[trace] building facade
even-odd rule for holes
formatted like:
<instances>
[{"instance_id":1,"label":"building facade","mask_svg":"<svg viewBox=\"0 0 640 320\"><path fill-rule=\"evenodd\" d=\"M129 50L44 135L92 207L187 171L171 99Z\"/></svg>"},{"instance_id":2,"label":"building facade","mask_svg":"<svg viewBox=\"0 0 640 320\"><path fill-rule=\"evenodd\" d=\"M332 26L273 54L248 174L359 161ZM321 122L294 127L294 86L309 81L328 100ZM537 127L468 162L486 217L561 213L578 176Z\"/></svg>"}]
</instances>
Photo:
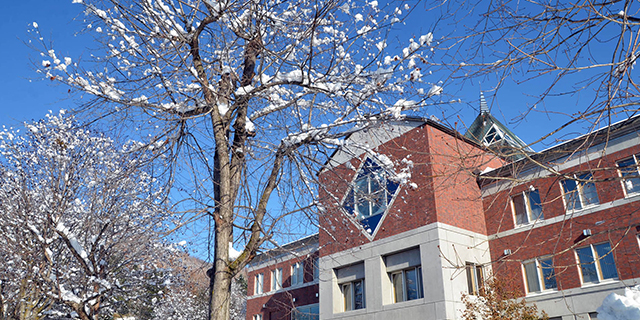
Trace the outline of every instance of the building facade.
<instances>
[{"instance_id":1,"label":"building facade","mask_svg":"<svg viewBox=\"0 0 640 320\"><path fill-rule=\"evenodd\" d=\"M638 234L640 230L640 177L637 164L640 159L640 120L633 118L538 153L534 152L489 113L482 98L480 114L464 135L432 119L407 118L377 125L349 136L341 149L335 152L319 174L320 196L325 211L319 216L320 230L315 245L293 255L262 256L249 267L249 291L253 293L247 303L247 319L299 319L295 311L306 304L314 307L321 319L460 319L464 308L462 294L476 294L489 274L503 279L530 302L534 302L554 319L596 319L595 310L606 295L640 283L640 250ZM283 280L291 277L291 264L318 256L319 270L301 287L289 286L284 280L282 289L270 285L281 267ZM283 310L265 317L275 301L284 306ZM315 299L300 301L305 294Z\"/></svg>"},{"instance_id":2,"label":"building facade","mask_svg":"<svg viewBox=\"0 0 640 320\"><path fill-rule=\"evenodd\" d=\"M318 285L319 272L318 265L318 235L315 234L261 254L255 258L247 268L247 305L246 320L281 320L285 319L298 320L309 320L318 319L319 298Z\"/></svg>"}]
</instances>

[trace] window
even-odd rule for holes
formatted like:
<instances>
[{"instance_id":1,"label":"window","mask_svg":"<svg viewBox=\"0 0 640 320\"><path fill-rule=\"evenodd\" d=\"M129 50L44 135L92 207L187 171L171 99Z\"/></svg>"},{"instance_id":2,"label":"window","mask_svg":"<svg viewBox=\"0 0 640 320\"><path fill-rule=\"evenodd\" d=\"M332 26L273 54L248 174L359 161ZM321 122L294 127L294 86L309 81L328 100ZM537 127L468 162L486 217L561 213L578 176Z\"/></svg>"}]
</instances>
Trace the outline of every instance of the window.
<instances>
[{"instance_id":1,"label":"window","mask_svg":"<svg viewBox=\"0 0 640 320\"><path fill-rule=\"evenodd\" d=\"M422 272L421 267L417 267L391 273L390 275L393 288L393 292L394 302L399 302L413 300L423 298L423 289Z\"/></svg>"},{"instance_id":2,"label":"window","mask_svg":"<svg viewBox=\"0 0 640 320\"><path fill-rule=\"evenodd\" d=\"M298 306L292 311L291 320L319 320L319 304L311 304L313 305Z\"/></svg>"},{"instance_id":3,"label":"window","mask_svg":"<svg viewBox=\"0 0 640 320\"><path fill-rule=\"evenodd\" d=\"M364 279L354 281L350 282L341 284L340 286L343 298L344 311L362 309L365 307L364 288Z\"/></svg>"},{"instance_id":4,"label":"window","mask_svg":"<svg viewBox=\"0 0 640 320\"><path fill-rule=\"evenodd\" d=\"M398 183L388 179L389 174L380 166L371 159L367 158L361 168L343 202L343 207L349 214L353 214L363 227L369 234L373 234L379 222L399 187Z\"/></svg>"},{"instance_id":5,"label":"window","mask_svg":"<svg viewBox=\"0 0 640 320\"><path fill-rule=\"evenodd\" d=\"M408 250L388 255L384 257L384 261L389 278L392 290L391 295L385 303L394 303L424 298L423 287L423 282L421 265L420 248L414 248Z\"/></svg>"},{"instance_id":6,"label":"window","mask_svg":"<svg viewBox=\"0 0 640 320\"><path fill-rule=\"evenodd\" d=\"M576 252L578 257L583 283L598 282L607 279L614 279L618 277L615 263L609 242L577 249Z\"/></svg>"},{"instance_id":7,"label":"window","mask_svg":"<svg viewBox=\"0 0 640 320\"><path fill-rule=\"evenodd\" d=\"M296 262L298 263L293 264L291 268L291 286L301 284L303 283L303 266L301 262Z\"/></svg>"},{"instance_id":8,"label":"window","mask_svg":"<svg viewBox=\"0 0 640 320\"><path fill-rule=\"evenodd\" d=\"M525 274L527 288L528 292L538 292L551 289L557 289L557 285L552 258L540 258L523 263Z\"/></svg>"},{"instance_id":9,"label":"window","mask_svg":"<svg viewBox=\"0 0 640 320\"><path fill-rule=\"evenodd\" d=\"M272 270L271 273L271 291L282 289L282 268L277 268L279 269Z\"/></svg>"},{"instance_id":10,"label":"window","mask_svg":"<svg viewBox=\"0 0 640 320\"><path fill-rule=\"evenodd\" d=\"M253 316L253 320L262 320L263 318L261 314L257 314Z\"/></svg>"},{"instance_id":11,"label":"window","mask_svg":"<svg viewBox=\"0 0 640 320\"><path fill-rule=\"evenodd\" d=\"M319 259L318 257L314 257L312 261L313 265L313 279L314 281L319 279Z\"/></svg>"},{"instance_id":12,"label":"window","mask_svg":"<svg viewBox=\"0 0 640 320\"><path fill-rule=\"evenodd\" d=\"M618 162L617 165L619 169L622 179L623 187L627 194L631 194L640 192L640 176L638 164L639 159L639 155L634 155L633 157Z\"/></svg>"},{"instance_id":13,"label":"window","mask_svg":"<svg viewBox=\"0 0 640 320\"><path fill-rule=\"evenodd\" d=\"M532 190L523 192L512 197L512 206L515 218L516 225L521 225L526 224L539 219L543 219L542 208L540 204L540 198L538 190Z\"/></svg>"},{"instance_id":14,"label":"window","mask_svg":"<svg viewBox=\"0 0 640 320\"><path fill-rule=\"evenodd\" d=\"M484 145L488 146L499 143L504 143L513 146L517 144L511 137L500 129L494 124L493 124L484 136L483 141Z\"/></svg>"},{"instance_id":15,"label":"window","mask_svg":"<svg viewBox=\"0 0 640 320\"><path fill-rule=\"evenodd\" d=\"M254 284L255 289L254 293L257 294L262 294L263 292L263 283L264 277L263 273L262 273L255 275L255 286Z\"/></svg>"},{"instance_id":16,"label":"window","mask_svg":"<svg viewBox=\"0 0 640 320\"><path fill-rule=\"evenodd\" d=\"M564 194L564 197L567 211L574 210L579 210L590 205L594 205L600 203L596 191L595 184L592 182L593 178L591 173L585 173L587 174L576 175L574 179L565 180L561 182Z\"/></svg>"},{"instance_id":17,"label":"window","mask_svg":"<svg viewBox=\"0 0 640 320\"><path fill-rule=\"evenodd\" d=\"M481 288L483 284L483 271L482 266L473 263L467 262L466 265L466 271L468 286L468 293L471 295L478 295Z\"/></svg>"},{"instance_id":18,"label":"window","mask_svg":"<svg viewBox=\"0 0 640 320\"><path fill-rule=\"evenodd\" d=\"M335 270L335 274L337 279L338 287L341 293L341 303L338 307L344 311L361 309L365 308L365 283L364 278L365 272L364 267L364 263L360 262L360 263L355 264L338 269Z\"/></svg>"}]
</instances>

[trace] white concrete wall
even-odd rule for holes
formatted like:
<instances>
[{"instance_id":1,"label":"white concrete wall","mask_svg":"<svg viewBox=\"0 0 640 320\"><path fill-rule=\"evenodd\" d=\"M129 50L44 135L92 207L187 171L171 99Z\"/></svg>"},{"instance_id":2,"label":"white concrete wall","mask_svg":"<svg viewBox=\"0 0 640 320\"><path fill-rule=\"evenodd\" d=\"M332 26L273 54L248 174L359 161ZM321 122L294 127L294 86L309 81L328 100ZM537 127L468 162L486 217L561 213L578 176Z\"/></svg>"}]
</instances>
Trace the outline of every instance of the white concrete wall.
<instances>
[{"instance_id":1,"label":"white concrete wall","mask_svg":"<svg viewBox=\"0 0 640 320\"><path fill-rule=\"evenodd\" d=\"M378 319L382 320L397 319L430 319L439 320L460 318L463 305L461 301L462 292L467 292L467 282L465 268L466 261L481 264L490 262L487 237L482 235L440 223L434 223L410 231L328 256L320 258L320 319ZM424 298L392 304L391 284L382 258L387 255L419 246L422 264ZM334 270L359 262L365 262L365 295L366 305L365 309L342 312L341 293Z\"/></svg>"}]
</instances>

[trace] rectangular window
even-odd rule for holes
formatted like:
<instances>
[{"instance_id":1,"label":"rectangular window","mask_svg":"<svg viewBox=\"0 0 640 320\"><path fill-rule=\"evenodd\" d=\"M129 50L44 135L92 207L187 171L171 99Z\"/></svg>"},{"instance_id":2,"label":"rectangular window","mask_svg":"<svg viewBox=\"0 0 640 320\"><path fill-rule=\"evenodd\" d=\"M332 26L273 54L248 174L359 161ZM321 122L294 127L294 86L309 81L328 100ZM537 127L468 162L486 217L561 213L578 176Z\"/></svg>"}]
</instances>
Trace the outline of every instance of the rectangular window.
<instances>
[{"instance_id":1,"label":"rectangular window","mask_svg":"<svg viewBox=\"0 0 640 320\"><path fill-rule=\"evenodd\" d=\"M390 275L393 288L394 303L418 299L423 298L423 287L421 266L391 273Z\"/></svg>"},{"instance_id":2,"label":"rectangular window","mask_svg":"<svg viewBox=\"0 0 640 320\"><path fill-rule=\"evenodd\" d=\"M278 290L282 288L282 268L277 268L279 269L272 270L271 273L271 291L273 291Z\"/></svg>"},{"instance_id":3,"label":"rectangular window","mask_svg":"<svg viewBox=\"0 0 640 320\"><path fill-rule=\"evenodd\" d=\"M534 260L523 263L527 287L527 292L539 292L544 290L557 289L557 285L552 258L539 258Z\"/></svg>"},{"instance_id":4,"label":"rectangular window","mask_svg":"<svg viewBox=\"0 0 640 320\"><path fill-rule=\"evenodd\" d=\"M257 314L253 316L253 320L262 320L263 318L261 314Z\"/></svg>"},{"instance_id":5,"label":"rectangular window","mask_svg":"<svg viewBox=\"0 0 640 320\"><path fill-rule=\"evenodd\" d=\"M576 249L576 253L578 257L583 283L599 282L605 279L614 279L618 277L617 271L610 243L609 242Z\"/></svg>"},{"instance_id":6,"label":"rectangular window","mask_svg":"<svg viewBox=\"0 0 640 320\"><path fill-rule=\"evenodd\" d=\"M291 320L319 320L319 304L311 304L313 305L298 306L293 309L291 316Z\"/></svg>"},{"instance_id":7,"label":"rectangular window","mask_svg":"<svg viewBox=\"0 0 640 320\"><path fill-rule=\"evenodd\" d=\"M467 262L466 265L466 271L468 286L468 293L471 295L478 295L481 288L483 284L483 271L482 266L473 263Z\"/></svg>"},{"instance_id":8,"label":"rectangular window","mask_svg":"<svg viewBox=\"0 0 640 320\"><path fill-rule=\"evenodd\" d=\"M365 308L364 285L364 280L360 279L351 282L340 284L340 286L343 298L343 310L345 311L361 309Z\"/></svg>"},{"instance_id":9,"label":"rectangular window","mask_svg":"<svg viewBox=\"0 0 640 320\"><path fill-rule=\"evenodd\" d=\"M520 225L527 224L531 222L539 219L543 219L542 208L540 202L540 198L538 190L532 190L523 192L512 197L512 204L516 225Z\"/></svg>"},{"instance_id":10,"label":"rectangular window","mask_svg":"<svg viewBox=\"0 0 640 320\"><path fill-rule=\"evenodd\" d=\"M257 294L262 294L263 292L263 283L264 277L263 273L262 273L255 275L255 286L254 284L255 289L254 293Z\"/></svg>"},{"instance_id":11,"label":"rectangular window","mask_svg":"<svg viewBox=\"0 0 640 320\"><path fill-rule=\"evenodd\" d=\"M298 262L294 264L293 264L291 268L291 286L301 284L303 283L303 266L302 262Z\"/></svg>"},{"instance_id":12,"label":"rectangular window","mask_svg":"<svg viewBox=\"0 0 640 320\"><path fill-rule=\"evenodd\" d=\"M622 178L623 189L624 189L627 195L636 193L640 192L640 176L638 164L639 159L639 155L635 155L630 158L617 162L618 169Z\"/></svg>"},{"instance_id":13,"label":"rectangular window","mask_svg":"<svg viewBox=\"0 0 640 320\"><path fill-rule=\"evenodd\" d=\"M567 211L582 209L587 206L599 204L599 201L592 175L591 173L585 173L587 174L575 175L575 179L562 180L561 184L563 189L566 208Z\"/></svg>"}]
</instances>

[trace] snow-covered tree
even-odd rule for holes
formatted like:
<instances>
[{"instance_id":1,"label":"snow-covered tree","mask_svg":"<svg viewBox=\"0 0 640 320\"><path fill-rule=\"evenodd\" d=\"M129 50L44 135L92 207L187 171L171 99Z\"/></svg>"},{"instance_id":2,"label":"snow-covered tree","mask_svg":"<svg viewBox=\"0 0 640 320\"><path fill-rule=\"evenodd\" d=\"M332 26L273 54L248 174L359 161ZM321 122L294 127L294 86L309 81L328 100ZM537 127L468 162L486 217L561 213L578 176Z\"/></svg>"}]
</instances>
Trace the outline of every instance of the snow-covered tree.
<instances>
[{"instance_id":1,"label":"snow-covered tree","mask_svg":"<svg viewBox=\"0 0 640 320\"><path fill-rule=\"evenodd\" d=\"M44 41L39 71L46 79L66 84L83 99L87 114L122 126L123 130L147 138L148 147L174 161L171 172L176 192L180 191L191 203L183 202L180 209L189 208L195 213L190 220L203 216L213 220L214 254L210 315L211 319L228 319L231 280L279 230L291 214L313 206L316 189L312 182L317 171L344 136L386 120L402 118L402 111L415 110L434 103L432 99L442 93L443 87L422 79L435 43L432 33L412 35L397 30L413 7L410 3L382 4L377 1L271 0L178 0L112 1L74 0L85 8L85 31L95 37L91 58L63 57L61 48L52 48ZM244 247L236 259L229 258L230 242ZM280 204L269 203L280 199Z\"/></svg>"},{"instance_id":2,"label":"snow-covered tree","mask_svg":"<svg viewBox=\"0 0 640 320\"><path fill-rule=\"evenodd\" d=\"M140 150L137 143L118 144L104 135L79 127L72 116L61 115L48 115L45 120L25 124L25 130L7 128L0 132L0 209L0 255L3 259L0 269L3 283L3 301L7 307L7 317L21 319L40 319L46 316L57 318L68 317L88 320L111 315L115 312L128 312L128 301L141 301L138 305L157 297L173 274L157 261L168 252L158 235L166 217L161 188L150 172L151 168L143 165L152 153Z\"/></svg>"}]
</instances>

